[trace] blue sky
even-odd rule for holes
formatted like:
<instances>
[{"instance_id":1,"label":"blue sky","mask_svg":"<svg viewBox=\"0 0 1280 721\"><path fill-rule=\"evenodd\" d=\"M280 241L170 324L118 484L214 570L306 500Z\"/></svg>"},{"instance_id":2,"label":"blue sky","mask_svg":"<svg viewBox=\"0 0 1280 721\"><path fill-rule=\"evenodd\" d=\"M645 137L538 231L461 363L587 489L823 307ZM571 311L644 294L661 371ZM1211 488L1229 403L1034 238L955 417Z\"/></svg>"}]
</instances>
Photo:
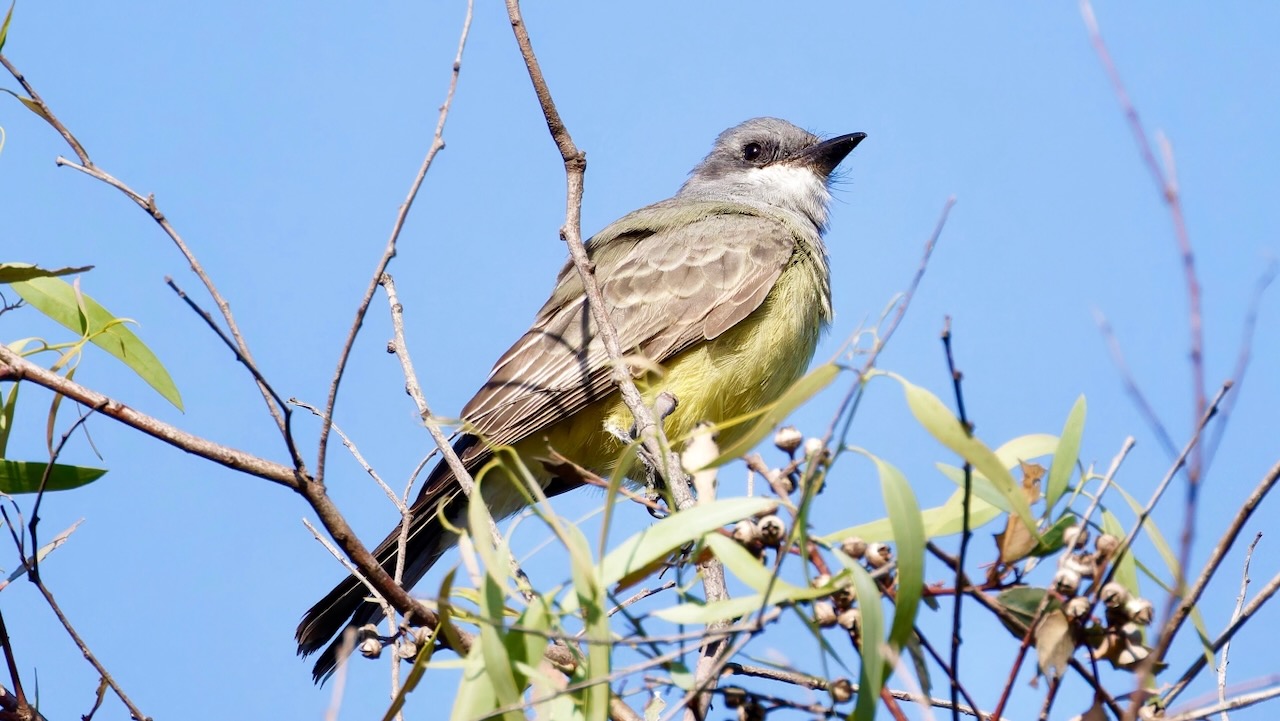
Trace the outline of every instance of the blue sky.
<instances>
[{"instance_id":1,"label":"blue sky","mask_svg":"<svg viewBox=\"0 0 1280 721\"><path fill-rule=\"evenodd\" d=\"M959 199L916 300L880 365L950 398L938 333L949 314L970 415L992 445L1028 432L1057 432L1077 395L1090 401L1082 458L1104 467L1130 433L1139 441L1118 480L1145 499L1170 460L1125 395L1093 317L1098 310L1110 320L1136 377L1179 444L1192 428L1185 292L1169 216L1146 172L1074 4L888 6L711 2L674 5L529 5L525 17L560 111L589 162L582 227L588 235L629 210L671 195L720 130L755 115L775 115L822 133L868 132L838 182L829 238L837 320L817 354L822 359L907 285L944 201ZM227 295L265 373L285 395L321 404L341 341L434 127L463 15L462 3L388 3L357 10L337 3L171 3L125 1L20 3L5 50L104 169L155 198ZM48 497L41 511L46 536L84 516L85 524L42 568L64 608L143 710L156 718L225 718L229 706L250 717L320 718L329 701L293 654L292 630L301 614L341 573L300 524L306 505L285 490L222 470L102 420L90 424L109 475L87 489ZM543 301L562 262L563 174L499 3L479 3L443 150L427 179L392 267L406 309L415 359L434 410L455 414ZM1211 390L1231 373L1255 280L1277 249L1277 49L1274 5L1130 3L1098 6L1103 32L1145 122L1171 138L1204 294L1207 380ZM131 319L180 384L187 410L181 415L102 354L90 355L76 379L197 434L283 461L285 454L247 374L162 283L167 274L192 293L198 283L155 224L117 192L52 161L69 153L58 136L15 102L1 103L0 212L7 229L0 260L96 266L81 286L108 308ZM1274 330L1280 303L1274 291L1262 301L1252 366L1204 491L1195 569L1242 498L1280 455L1274 427L1280 342ZM373 466L403 480L431 442L416 422L394 359L384 352L390 324L379 296L352 358L336 416ZM60 719L88 711L96 679L28 584L15 584L0 599L25 674L38 674L45 714ZM952 490L932 464L954 460L917 427L887 382L872 389L850 439L900 466L928 506ZM330 489L357 529L376 541L394 520L394 510L338 445L330 448ZM880 515L872 469L850 459L831 483L818 524L833 529ZM965 662L978 700L990 708L1008 667L1007 634L971 613ZM1277 632L1277 614L1269 608L1233 648L1232 684L1277 672L1265 639ZM385 706L385 666L356 667L343 709L361 719ZM1237 551L1202 608L1211 631L1225 625L1240 581ZM23 425L10 450L40 458L43 396L24 391ZM443 718L454 681L447 673L409 706L414 718ZM792 419L809 434L821 433L840 398L837 388ZM3 317L3 339L59 333L32 312ZM1025 668L1009 715L1026 718L1040 701ZM798 662L815 651L777 638L755 652ZM556 506L572 518L589 512L601 499L583 492ZM1275 572L1265 536L1254 564L1255 589ZM1244 535L1276 527L1274 504L1260 509ZM1157 518L1175 537L1181 490ZM551 581L561 569L540 557L530 569ZM66 458L98 464L83 441ZM1055 710L1063 719L1085 708L1064 698ZM303 439L316 433L313 419L298 418ZM1195 652L1184 644L1175 673ZM1234 718L1269 718L1259 709Z\"/></svg>"}]
</instances>

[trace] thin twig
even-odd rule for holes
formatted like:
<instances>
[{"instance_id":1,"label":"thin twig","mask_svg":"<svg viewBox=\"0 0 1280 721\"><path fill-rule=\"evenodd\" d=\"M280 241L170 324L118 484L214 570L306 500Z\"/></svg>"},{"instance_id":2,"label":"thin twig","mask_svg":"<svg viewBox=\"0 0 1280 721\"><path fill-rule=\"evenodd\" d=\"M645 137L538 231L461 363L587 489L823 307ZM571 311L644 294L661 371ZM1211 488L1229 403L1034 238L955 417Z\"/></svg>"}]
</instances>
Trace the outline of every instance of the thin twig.
<instances>
[{"instance_id":1,"label":"thin twig","mask_svg":"<svg viewBox=\"0 0 1280 721\"><path fill-rule=\"evenodd\" d=\"M925 244L918 267L907 290L903 295L884 333L877 335L876 340L861 368L858 372L858 377L841 401L823 437L824 446L829 447L841 419L847 415L852 416L850 408L854 406L867 375L887 343L901 323L921 283L933 251L946 224L950 212L956 203L955 195L948 197L940 213L934 228Z\"/></svg>"},{"instance_id":2,"label":"thin twig","mask_svg":"<svg viewBox=\"0 0 1280 721\"><path fill-rule=\"evenodd\" d=\"M1212 652L1216 653L1251 619L1254 614L1280 590L1280 573L1277 573L1241 611L1211 645ZM1208 663L1205 656L1200 654L1174 685L1165 693L1162 702L1166 707L1177 697Z\"/></svg>"},{"instance_id":3,"label":"thin twig","mask_svg":"<svg viewBox=\"0 0 1280 721\"><path fill-rule=\"evenodd\" d=\"M75 137L57 118L43 99L25 77L4 55L0 54L0 62L11 74L26 92L31 100L39 109L38 114L56 130L65 140L84 165L92 165L88 154Z\"/></svg>"},{"instance_id":4,"label":"thin twig","mask_svg":"<svg viewBox=\"0 0 1280 721\"><path fill-rule=\"evenodd\" d=\"M586 162L585 154L577 148L557 109L535 53L519 7L519 0L506 0L509 19L550 133L562 157L566 175L566 220L560 231L583 285L586 302L596 326L596 331L611 363L611 375L624 403L633 415L637 437L655 461L678 510L689 508L694 502L676 453L670 450L661 426L656 422L634 382L629 365L623 356L618 338L581 236L581 210ZM715 558L702 565L704 595L708 603L728 599L723 568ZM713 659L721 648L718 641L705 645L695 673L695 688L713 687L715 682ZM710 694L701 694L697 699L696 708L689 708L687 718L703 719L710 702ZM711 623L707 629L714 629L719 624Z\"/></svg>"},{"instance_id":5,"label":"thin twig","mask_svg":"<svg viewBox=\"0 0 1280 721\"><path fill-rule=\"evenodd\" d=\"M739 675L776 681L808 689L824 691L829 690L832 682L820 677L798 672L745 664L729 663L724 668L726 675ZM932 707L950 710L954 708L949 700L933 697L923 697L919 694L903 690L885 689L893 698L904 701L919 703L926 701ZM958 710L962 714L980 719L982 721L1006 721L961 704ZM850 683L850 687L856 695L859 689L859 684Z\"/></svg>"},{"instance_id":6,"label":"thin twig","mask_svg":"<svg viewBox=\"0 0 1280 721\"><path fill-rule=\"evenodd\" d=\"M23 711L31 708L26 696L19 672L16 658L3 616L0 611L0 647L2 647L9 676L14 687L15 711Z\"/></svg>"},{"instance_id":7,"label":"thin twig","mask_svg":"<svg viewBox=\"0 0 1280 721\"><path fill-rule=\"evenodd\" d=\"M128 696L110 673L84 641L63 612L53 595L37 574L32 574L28 568L28 576L78 648L85 658L94 668L101 678L107 682L115 694L130 712L131 717L136 721L151 721Z\"/></svg>"},{"instance_id":8,"label":"thin twig","mask_svg":"<svg viewBox=\"0 0 1280 721\"><path fill-rule=\"evenodd\" d=\"M0 343L0 380L28 381L63 395L160 441L223 466L287 487L301 494L311 506L329 534L375 587L402 613L413 611L415 617L427 625L435 625L435 615L398 585L363 545L340 512L320 486L310 481L303 472L194 435L139 412L117 401L65 378L25 359Z\"/></svg>"},{"instance_id":9,"label":"thin twig","mask_svg":"<svg viewBox=\"0 0 1280 721\"><path fill-rule=\"evenodd\" d=\"M1119 566L1119 560L1129 549L1172 480L1184 466L1197 447L1206 427L1217 411L1218 406L1232 387L1231 381L1227 380L1219 389L1201 417L1192 435L1160 482L1135 522L1133 527L1123 540L1113 555L1114 560L1104 578L1096 586L1099 592L1104 585L1112 580Z\"/></svg>"},{"instance_id":10,"label":"thin twig","mask_svg":"<svg viewBox=\"0 0 1280 721\"><path fill-rule=\"evenodd\" d=\"M1276 463L1263 477L1242 505L1214 548L1195 583L1183 595L1179 604L1170 616L1159 634L1155 649L1151 655L1153 662L1163 661L1173 639L1201 596L1250 517L1280 479L1280 463Z\"/></svg>"},{"instance_id":11,"label":"thin twig","mask_svg":"<svg viewBox=\"0 0 1280 721\"><path fill-rule=\"evenodd\" d=\"M1041 601L1023 636L1012 667L1007 677L994 713L1001 714L1009 699L1019 671L1034 637L1034 633L1048 608L1050 595L1046 594ZM1109 468L1085 513L1081 518L1079 525L1083 528L1087 527L1092 513L1098 508L1105 493L1109 488L1121 464L1135 445L1134 437L1130 436L1125 439L1120 450L1113 459ZM1064 557L1074 553L1085 534L1076 534L1063 550Z\"/></svg>"},{"instance_id":12,"label":"thin twig","mask_svg":"<svg viewBox=\"0 0 1280 721\"><path fill-rule=\"evenodd\" d=\"M1182 207L1175 160L1171 145L1161 132L1156 138L1164 163L1159 163L1145 129L1101 34L1091 3L1087 0L1081 0L1080 9L1092 44L1109 78L1145 165L1169 211L1182 264L1188 304L1189 350L1194 401L1193 419L1204 418L1207 407L1203 357L1203 326L1201 289L1195 266L1194 255ZM1191 548L1195 534L1197 501L1203 466L1203 447L1196 444L1187 462L1187 490L1184 508L1184 517L1172 587L1166 606L1166 616L1171 617L1184 590L1186 569L1190 561ZM1151 666L1148 662L1140 675L1140 688L1150 678Z\"/></svg>"},{"instance_id":13,"label":"thin twig","mask_svg":"<svg viewBox=\"0 0 1280 721\"><path fill-rule=\"evenodd\" d=\"M920 645L941 669L949 679L952 689L962 695L971 709L979 709L977 702L959 682L959 677L954 663L948 664L928 640L918 627L915 630L916 639ZM963 707L956 698L951 700L953 716ZM957 577L961 583L966 582L966 578L962 571L957 570ZM955 599L958 606L962 598L958 593ZM962 568L957 560L956 569Z\"/></svg>"},{"instance_id":14,"label":"thin twig","mask_svg":"<svg viewBox=\"0 0 1280 721\"><path fill-rule=\"evenodd\" d=\"M340 354L330 386L324 416L332 418L338 392L350 354L373 297L391 260L396 255L396 245L410 210L428 171L438 152L444 148L443 132L456 89L460 72L462 56L468 36L473 12L473 0L468 0L467 9L453 65L449 84L444 103L440 107L432 142L403 202L400 206L383 253L377 264L359 305ZM315 483L323 485L329 432L328 426L322 426L318 443Z\"/></svg>"},{"instance_id":15,"label":"thin twig","mask_svg":"<svg viewBox=\"0 0 1280 721\"><path fill-rule=\"evenodd\" d=\"M1280 696L1280 686L1274 686L1266 690L1238 696L1232 699L1209 706L1178 714L1164 717L1161 721L1195 721L1209 717L1216 713L1244 708Z\"/></svg>"},{"instance_id":16,"label":"thin twig","mask_svg":"<svg viewBox=\"0 0 1280 721\"><path fill-rule=\"evenodd\" d=\"M198 277L217 306L235 342L239 354L246 362L246 367L256 367L256 363L240 330L229 305L182 237L159 208L153 195L144 196L113 176L89 162L82 165L59 156L55 161L58 165L72 168L93 177L122 192L139 206L162 228L184 257L192 271ZM287 414L287 409L277 406L269 388L260 381L254 379L267 407L282 435L287 438L290 432ZM300 470L304 467L300 456L293 459Z\"/></svg>"},{"instance_id":17,"label":"thin twig","mask_svg":"<svg viewBox=\"0 0 1280 721\"><path fill-rule=\"evenodd\" d=\"M182 290L170 276L165 276L165 282L206 324L235 355L238 362L245 366L259 386L267 392L283 412L285 423L284 439L291 459L301 463L301 457L290 429L291 413L287 405L260 371L253 359L245 355L235 341L226 334L210 313L202 308Z\"/></svg>"},{"instance_id":18,"label":"thin twig","mask_svg":"<svg viewBox=\"0 0 1280 721\"><path fill-rule=\"evenodd\" d=\"M1251 495L1219 542L1206 565L1206 570L1217 567L1237 536L1241 528L1256 506L1280 478L1280 463L1276 463L1268 472ZM1179 627L1199 597L1190 595L1202 590L1210 575L1203 574L1189 593L1187 598L1162 631L1155 650L1150 658L1162 659ZM1214 644L1214 652L1229 640L1231 636L1266 599L1275 592L1280 580L1278 575L1266 588L1253 599ZM1199 656L1178 682L1164 694L1163 705L1167 707L1203 667L1207 663L1204 656Z\"/></svg>"},{"instance_id":19,"label":"thin twig","mask_svg":"<svg viewBox=\"0 0 1280 721\"><path fill-rule=\"evenodd\" d=\"M37 530L39 519L39 512L53 469L65 446L74 432L86 423L93 413L80 415L76 420L61 436L58 444L51 450L49 460L43 471L31 512L31 518L28 525L30 539L34 551L39 548ZM38 577L40 557L39 553L34 552L28 561L28 575L34 574ZM23 552L20 546L19 553Z\"/></svg>"},{"instance_id":20,"label":"thin twig","mask_svg":"<svg viewBox=\"0 0 1280 721\"><path fill-rule=\"evenodd\" d=\"M324 425L331 426L333 431L338 435L344 446L365 472L374 480L400 512L404 513L408 511L408 507L399 495L382 479L380 475L366 460L354 442L330 419L324 416L322 410L315 406L295 398L290 398L288 403L308 411L320 419Z\"/></svg>"},{"instance_id":21,"label":"thin twig","mask_svg":"<svg viewBox=\"0 0 1280 721\"><path fill-rule=\"evenodd\" d=\"M972 487L972 465L966 459L963 466L964 480L962 510L962 533L960 539L957 561L955 586L958 593L954 600L952 620L952 637L949 676L953 719L958 720L960 687L959 676L960 648L962 643L961 628L963 606L961 592L963 588L964 570L968 547L972 535L970 514ZM968 419L962 391L962 375L956 368L952 347L951 320L949 316L945 318L941 337L960 422L965 434L972 437L973 426Z\"/></svg>"},{"instance_id":22,"label":"thin twig","mask_svg":"<svg viewBox=\"0 0 1280 721\"><path fill-rule=\"evenodd\" d=\"M1136 379L1128 365L1114 330L1105 315L1099 310L1094 309L1095 322L1107 345L1110 356L1127 394L1140 413L1168 456L1172 459L1177 456L1177 446L1172 437L1138 384Z\"/></svg>"},{"instance_id":23,"label":"thin twig","mask_svg":"<svg viewBox=\"0 0 1280 721\"><path fill-rule=\"evenodd\" d=\"M1243 564L1240 588L1231 619L1232 623L1239 618L1247 596L1247 590L1250 582L1249 568L1253 553L1262 536L1262 532L1257 532L1253 540L1248 547ZM1222 646L1220 661L1217 673L1218 677L1218 699L1220 703L1225 703L1227 690L1226 685L1228 661L1230 646L1230 640ZM1225 709L1222 713L1222 721L1229 721L1229 717Z\"/></svg>"},{"instance_id":24,"label":"thin twig","mask_svg":"<svg viewBox=\"0 0 1280 721\"><path fill-rule=\"evenodd\" d=\"M1195 399L1194 420L1203 417L1206 406L1206 394L1203 365L1203 339L1200 285L1195 271L1194 256L1183 214L1172 152L1167 141L1160 137L1160 146L1166 161L1163 169L1156 157L1142 122L1103 39L1090 0L1081 0L1080 8L1092 44L1107 74L1145 165L1170 212L1178 248L1182 261L1188 296L1189 313L1190 351ZM1197 450L1190 463L1189 478L1193 485L1198 482L1200 469L1200 455Z\"/></svg>"},{"instance_id":25,"label":"thin twig","mask_svg":"<svg viewBox=\"0 0 1280 721\"><path fill-rule=\"evenodd\" d=\"M1277 275L1280 264L1273 258L1268 263L1266 268L1257 280L1243 324L1237 359L1231 377L1237 388L1237 392L1224 403L1220 411L1221 420L1214 430L1205 450L1204 473L1211 466L1237 400L1241 397L1239 385L1243 383L1251 359L1253 342L1262 299L1266 291Z\"/></svg>"}]
</instances>

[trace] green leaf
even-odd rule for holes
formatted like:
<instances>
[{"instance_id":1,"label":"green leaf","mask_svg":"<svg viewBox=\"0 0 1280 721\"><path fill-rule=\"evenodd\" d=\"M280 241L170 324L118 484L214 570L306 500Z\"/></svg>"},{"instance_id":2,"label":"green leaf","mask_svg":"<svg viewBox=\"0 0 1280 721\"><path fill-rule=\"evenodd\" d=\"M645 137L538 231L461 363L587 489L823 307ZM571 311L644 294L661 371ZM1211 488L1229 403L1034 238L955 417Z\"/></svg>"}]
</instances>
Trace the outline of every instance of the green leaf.
<instances>
[{"instance_id":1,"label":"green leaf","mask_svg":"<svg viewBox=\"0 0 1280 721\"><path fill-rule=\"evenodd\" d=\"M486 655L482 643L475 643L464 660L462 670L462 678L457 687L454 705L450 717L451 721L472 721L479 718L487 718L498 705L497 696L486 663ZM505 669L505 675L510 675L510 669ZM496 669L501 673L504 669Z\"/></svg>"},{"instance_id":2,"label":"green leaf","mask_svg":"<svg viewBox=\"0 0 1280 721\"><path fill-rule=\"evenodd\" d=\"M757 559L750 555L740 544L720 534L710 533L705 536L704 543L733 574L757 593L709 603L687 603L656 611L652 615L673 623L692 624L705 624L739 617L754 613L767 606L811 600L829 596L848 582L848 573L842 572L820 587L797 586L778 578Z\"/></svg>"},{"instance_id":3,"label":"green leaf","mask_svg":"<svg viewBox=\"0 0 1280 721\"><path fill-rule=\"evenodd\" d=\"M605 586L600 580L598 566L592 564L588 541L577 525L563 523L561 534L570 550L573 581L578 601L582 610L587 661L579 668L583 680L600 681L586 686L580 693L585 719L604 719L608 717L610 690L608 682L611 671L611 658L612 640L609 623ZM538 656L530 655L527 660L532 665L538 665ZM540 598L537 606L543 604Z\"/></svg>"},{"instance_id":4,"label":"green leaf","mask_svg":"<svg viewBox=\"0 0 1280 721\"><path fill-rule=\"evenodd\" d=\"M1044 588L1022 586L1009 589L998 594L995 601L1007 612L1007 616L1000 616L1001 623L1016 637L1020 639L1024 637L1030 624L1035 618L1040 607L1048 592ZM1050 595L1045 611L1052 611L1061 607L1061 603Z\"/></svg>"},{"instance_id":5,"label":"green leaf","mask_svg":"<svg viewBox=\"0 0 1280 721\"><path fill-rule=\"evenodd\" d=\"M0 283L6 284L28 280L36 278L62 276L76 274L91 270L94 266L71 267L49 270L30 264L22 263L0 263Z\"/></svg>"},{"instance_id":6,"label":"green leaf","mask_svg":"<svg viewBox=\"0 0 1280 721\"><path fill-rule=\"evenodd\" d=\"M1022 489L995 453L975 437L968 434L960 422L942 402L932 393L907 381L899 375L885 373L902 384L909 409L921 425L942 444L965 459L979 472L988 479L1007 501L1011 509L1026 526L1033 537L1039 537L1035 521L1031 514L1029 503Z\"/></svg>"},{"instance_id":7,"label":"green leaf","mask_svg":"<svg viewBox=\"0 0 1280 721\"><path fill-rule=\"evenodd\" d=\"M1078 519L1071 513L1065 513L1051 527L1046 530L1036 547L1028 555L1039 557L1044 557L1057 553L1065 547L1064 536L1067 529L1074 526L1078 523Z\"/></svg>"},{"instance_id":8,"label":"green leaf","mask_svg":"<svg viewBox=\"0 0 1280 721\"><path fill-rule=\"evenodd\" d=\"M743 519L776 508L776 501L761 497L723 498L709 504L699 505L674 514L652 525L622 542L601 561L600 581L606 588L637 571L665 557L673 551L692 541L698 540L707 533ZM572 612L577 608L577 599L570 597L565 599L563 611Z\"/></svg>"},{"instance_id":9,"label":"green leaf","mask_svg":"<svg viewBox=\"0 0 1280 721\"><path fill-rule=\"evenodd\" d=\"M11 287L28 303L52 319L97 345L120 360L174 406L182 410L181 398L173 380L155 355L136 335L125 326L125 321L114 316L90 297L77 291L73 286L57 278L43 277L12 283Z\"/></svg>"},{"instance_id":10,"label":"green leaf","mask_svg":"<svg viewBox=\"0 0 1280 721\"><path fill-rule=\"evenodd\" d=\"M921 511L926 538L930 539L954 534L963 531L963 489L959 489L942 505ZM829 544L835 544L848 537L857 536L869 542L893 542L894 536L890 519L886 517L851 527L823 536L819 540ZM971 497L970 519L970 530L975 529L987 524L1007 511L985 501L975 495Z\"/></svg>"},{"instance_id":11,"label":"green leaf","mask_svg":"<svg viewBox=\"0 0 1280 721\"><path fill-rule=\"evenodd\" d=\"M440 599L447 599L440 606L437 625L433 628L425 642L420 645L418 653L404 683L398 690L381 721L392 721L400 712L408 695L417 688L433 656L437 639L450 620L452 606L447 602L456 572L456 568L446 573L437 596Z\"/></svg>"},{"instance_id":12,"label":"green leaf","mask_svg":"<svg viewBox=\"0 0 1280 721\"><path fill-rule=\"evenodd\" d=\"M920 508L908 481L896 467L868 454L877 466L884 500L894 532L898 571L894 616L888 641L896 653L913 637L915 620L924 585L925 532Z\"/></svg>"},{"instance_id":13,"label":"green leaf","mask_svg":"<svg viewBox=\"0 0 1280 721\"><path fill-rule=\"evenodd\" d=\"M1114 561L1117 565L1113 576L1114 580L1123 586L1135 597L1141 597L1133 548L1128 548L1118 561ZM1104 532L1109 533L1122 540L1127 536L1122 524L1110 511L1103 509L1103 518L1102 527Z\"/></svg>"},{"instance_id":14,"label":"green leaf","mask_svg":"<svg viewBox=\"0 0 1280 721\"><path fill-rule=\"evenodd\" d=\"M795 410L833 382L840 373L841 368L832 362L817 367L793 384L773 403L763 412L749 431L735 442L723 449L720 455L706 466L707 468L720 466L749 452L767 436L771 433L774 428Z\"/></svg>"},{"instance_id":15,"label":"green leaf","mask_svg":"<svg viewBox=\"0 0 1280 721\"><path fill-rule=\"evenodd\" d=\"M3 24L0 24L0 50L3 50L3 48L7 39L7 35L12 17L14 8L16 4L16 0L11 5L4 18Z\"/></svg>"},{"instance_id":16,"label":"green leaf","mask_svg":"<svg viewBox=\"0 0 1280 721\"><path fill-rule=\"evenodd\" d=\"M8 439L12 430L17 398L21 383L14 383L0 408L0 458L3 458L6 452Z\"/></svg>"},{"instance_id":17,"label":"green leaf","mask_svg":"<svg viewBox=\"0 0 1280 721\"><path fill-rule=\"evenodd\" d=\"M1086 414L1086 398L1082 395L1077 399L1070 412L1062 430L1061 440L1056 451L1049 471L1046 492L1046 508L1051 510L1066 489L1077 463Z\"/></svg>"},{"instance_id":18,"label":"green leaf","mask_svg":"<svg viewBox=\"0 0 1280 721\"><path fill-rule=\"evenodd\" d=\"M29 462L0 459L0 492L10 494L33 493L37 492L48 464L44 462ZM55 464L50 472L48 482L45 488L46 492L71 489L85 485L101 477L106 473L105 469Z\"/></svg>"},{"instance_id":19,"label":"green leaf","mask_svg":"<svg viewBox=\"0 0 1280 721\"><path fill-rule=\"evenodd\" d=\"M884 636L883 608L880 602L880 592L876 583L863 567L840 552L837 556L853 573L853 578L860 616L861 630L861 644L860 648L861 662L859 686L853 718L857 721L873 721L879 702L879 695L884 682L886 665L884 656L880 647Z\"/></svg>"},{"instance_id":20,"label":"green leaf","mask_svg":"<svg viewBox=\"0 0 1280 721\"><path fill-rule=\"evenodd\" d=\"M1010 440L993 451L1006 468L1011 469L1018 466L1020 461L1027 461L1054 453L1059 444L1059 439L1053 435L1045 434L1028 434Z\"/></svg>"}]
</instances>

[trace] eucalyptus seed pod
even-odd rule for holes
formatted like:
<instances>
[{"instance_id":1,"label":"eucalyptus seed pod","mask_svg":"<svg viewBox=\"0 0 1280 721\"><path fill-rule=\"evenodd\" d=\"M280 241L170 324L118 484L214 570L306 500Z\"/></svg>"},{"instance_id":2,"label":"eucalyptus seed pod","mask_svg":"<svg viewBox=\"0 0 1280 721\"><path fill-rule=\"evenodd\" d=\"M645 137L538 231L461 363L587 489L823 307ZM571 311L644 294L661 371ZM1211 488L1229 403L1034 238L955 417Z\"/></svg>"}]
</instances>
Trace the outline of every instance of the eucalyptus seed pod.
<instances>
[{"instance_id":1,"label":"eucalyptus seed pod","mask_svg":"<svg viewBox=\"0 0 1280 721\"><path fill-rule=\"evenodd\" d=\"M878 569L888 565L893 559L893 554L892 549L888 544L880 543L872 543L867 546L866 560L872 567Z\"/></svg>"},{"instance_id":2,"label":"eucalyptus seed pod","mask_svg":"<svg viewBox=\"0 0 1280 721\"><path fill-rule=\"evenodd\" d=\"M1062 539L1066 548L1077 549L1083 549L1088 542L1090 534L1088 528L1082 525L1073 525L1064 530Z\"/></svg>"},{"instance_id":3,"label":"eucalyptus seed pod","mask_svg":"<svg viewBox=\"0 0 1280 721\"><path fill-rule=\"evenodd\" d=\"M787 529L785 524L779 516L771 514L761 518L758 525L760 530L761 541L766 547L777 548L782 542L786 536Z\"/></svg>"},{"instance_id":4,"label":"eucalyptus seed pod","mask_svg":"<svg viewBox=\"0 0 1280 721\"><path fill-rule=\"evenodd\" d=\"M1143 598L1131 598L1124 606L1126 614L1134 623L1144 626L1148 625L1152 622L1154 610L1153 605L1151 601Z\"/></svg>"},{"instance_id":5,"label":"eucalyptus seed pod","mask_svg":"<svg viewBox=\"0 0 1280 721\"><path fill-rule=\"evenodd\" d=\"M868 546L867 542L860 537L855 536L844 539L841 543L840 549L845 554L855 560L860 560L864 558L867 552Z\"/></svg>"},{"instance_id":6,"label":"eucalyptus seed pod","mask_svg":"<svg viewBox=\"0 0 1280 721\"><path fill-rule=\"evenodd\" d=\"M850 679L846 678L839 678L832 681L829 686L829 691L835 704L839 704L849 702L853 697L853 688Z\"/></svg>"},{"instance_id":7,"label":"eucalyptus seed pod","mask_svg":"<svg viewBox=\"0 0 1280 721\"><path fill-rule=\"evenodd\" d=\"M1090 600L1085 597L1077 596L1070 599L1065 605L1064 612L1069 619L1078 621L1084 619L1089 615L1092 604Z\"/></svg>"},{"instance_id":8,"label":"eucalyptus seed pod","mask_svg":"<svg viewBox=\"0 0 1280 721\"><path fill-rule=\"evenodd\" d=\"M785 426L778 429L775 434L773 441L776 447L791 456L800 448L804 441L803 435L798 429L793 426Z\"/></svg>"},{"instance_id":9,"label":"eucalyptus seed pod","mask_svg":"<svg viewBox=\"0 0 1280 721\"><path fill-rule=\"evenodd\" d=\"M1119 538L1109 533L1102 533L1095 542L1095 545L1098 555L1101 559L1110 559L1113 554L1118 550L1121 542Z\"/></svg>"},{"instance_id":10,"label":"eucalyptus seed pod","mask_svg":"<svg viewBox=\"0 0 1280 721\"><path fill-rule=\"evenodd\" d=\"M374 637L372 638L367 638L361 641L358 647L360 653L366 658L375 659L379 658L384 647L384 645L379 638Z\"/></svg>"},{"instance_id":11,"label":"eucalyptus seed pod","mask_svg":"<svg viewBox=\"0 0 1280 721\"><path fill-rule=\"evenodd\" d=\"M1066 568L1062 568L1057 571L1053 579L1053 584L1056 591L1065 596L1074 596L1078 590L1081 581L1081 577L1079 573L1073 570Z\"/></svg>"},{"instance_id":12,"label":"eucalyptus seed pod","mask_svg":"<svg viewBox=\"0 0 1280 721\"><path fill-rule=\"evenodd\" d=\"M1122 585L1114 581L1105 585L1101 590L1100 595L1100 599L1105 606L1110 609L1122 608L1130 600L1130 595L1127 589Z\"/></svg>"},{"instance_id":13,"label":"eucalyptus seed pod","mask_svg":"<svg viewBox=\"0 0 1280 721\"><path fill-rule=\"evenodd\" d=\"M739 522L735 525L731 536L742 545L748 547L760 542L761 531L754 520L746 519Z\"/></svg>"},{"instance_id":14,"label":"eucalyptus seed pod","mask_svg":"<svg viewBox=\"0 0 1280 721\"><path fill-rule=\"evenodd\" d=\"M830 601L826 600L821 600L813 602L813 609L815 621L820 628L829 628L837 624L838 619L834 604Z\"/></svg>"},{"instance_id":15,"label":"eucalyptus seed pod","mask_svg":"<svg viewBox=\"0 0 1280 721\"><path fill-rule=\"evenodd\" d=\"M838 625L852 632L858 631L860 627L860 611L856 608L849 608L840 613L837 620Z\"/></svg>"}]
</instances>

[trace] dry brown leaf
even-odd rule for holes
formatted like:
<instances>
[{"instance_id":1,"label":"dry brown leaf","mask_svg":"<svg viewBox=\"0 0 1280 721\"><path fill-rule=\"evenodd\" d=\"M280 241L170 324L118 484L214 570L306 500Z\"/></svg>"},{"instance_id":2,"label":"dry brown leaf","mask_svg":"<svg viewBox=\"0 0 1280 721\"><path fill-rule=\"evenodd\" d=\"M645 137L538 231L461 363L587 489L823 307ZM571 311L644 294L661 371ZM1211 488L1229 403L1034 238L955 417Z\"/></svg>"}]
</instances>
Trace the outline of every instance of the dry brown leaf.
<instances>
[{"instance_id":1,"label":"dry brown leaf","mask_svg":"<svg viewBox=\"0 0 1280 721\"><path fill-rule=\"evenodd\" d=\"M1075 645L1069 621L1060 609L1047 614L1036 630L1035 641L1040 671L1050 678L1061 678L1075 649Z\"/></svg>"}]
</instances>

